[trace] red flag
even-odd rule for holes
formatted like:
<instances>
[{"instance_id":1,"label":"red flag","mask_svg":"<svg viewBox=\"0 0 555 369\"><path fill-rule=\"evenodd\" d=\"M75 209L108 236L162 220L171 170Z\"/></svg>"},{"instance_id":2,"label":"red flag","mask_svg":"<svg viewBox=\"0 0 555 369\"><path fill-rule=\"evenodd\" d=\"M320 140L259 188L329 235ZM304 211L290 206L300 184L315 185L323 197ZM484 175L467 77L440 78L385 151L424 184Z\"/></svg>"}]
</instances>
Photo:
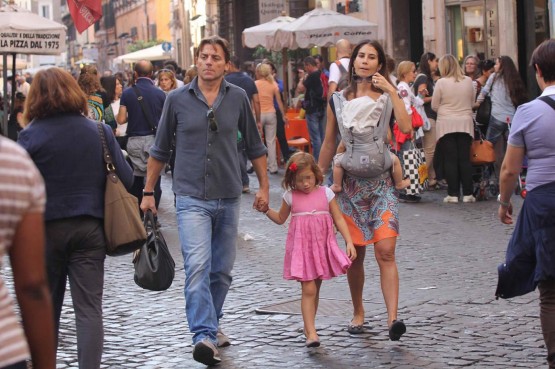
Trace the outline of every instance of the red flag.
<instances>
[{"instance_id":1,"label":"red flag","mask_svg":"<svg viewBox=\"0 0 555 369\"><path fill-rule=\"evenodd\" d=\"M81 33L95 23L99 19L102 17L102 9L101 0L68 0L68 5L71 16L74 22L75 26L79 33Z\"/></svg>"}]
</instances>

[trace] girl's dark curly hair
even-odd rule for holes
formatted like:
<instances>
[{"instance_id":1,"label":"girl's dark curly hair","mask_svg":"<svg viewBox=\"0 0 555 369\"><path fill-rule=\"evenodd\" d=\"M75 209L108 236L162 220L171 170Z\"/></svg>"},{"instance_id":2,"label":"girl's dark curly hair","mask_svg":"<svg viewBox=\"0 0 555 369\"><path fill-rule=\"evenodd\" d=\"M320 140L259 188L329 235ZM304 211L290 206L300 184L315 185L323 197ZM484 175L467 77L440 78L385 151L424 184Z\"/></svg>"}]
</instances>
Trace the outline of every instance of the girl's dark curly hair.
<instances>
[{"instance_id":1,"label":"girl's dark curly hair","mask_svg":"<svg viewBox=\"0 0 555 369\"><path fill-rule=\"evenodd\" d=\"M310 168L314 174L316 179L316 185L321 185L323 182L323 174L311 154L301 151L292 155L286 164L286 170L285 175L282 181L282 187L286 190L294 190L296 182L296 176L298 172L303 170L307 168Z\"/></svg>"}]
</instances>

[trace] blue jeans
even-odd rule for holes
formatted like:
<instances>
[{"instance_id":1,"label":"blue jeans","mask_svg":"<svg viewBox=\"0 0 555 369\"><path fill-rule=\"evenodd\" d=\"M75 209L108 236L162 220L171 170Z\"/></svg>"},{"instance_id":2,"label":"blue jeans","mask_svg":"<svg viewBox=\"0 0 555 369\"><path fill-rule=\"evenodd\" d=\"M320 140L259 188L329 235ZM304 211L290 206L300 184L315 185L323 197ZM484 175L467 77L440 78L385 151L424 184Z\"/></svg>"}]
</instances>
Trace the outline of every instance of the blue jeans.
<instances>
[{"instance_id":1,"label":"blue jeans","mask_svg":"<svg viewBox=\"0 0 555 369\"><path fill-rule=\"evenodd\" d=\"M325 116L325 110L324 110L306 114L306 119L313 150L313 155L317 163L321 146L325 136L325 129L326 125Z\"/></svg>"},{"instance_id":2,"label":"blue jeans","mask_svg":"<svg viewBox=\"0 0 555 369\"><path fill-rule=\"evenodd\" d=\"M508 129L508 123L498 120L491 115L486 135L486 139L491 142L494 146L500 137L502 137Z\"/></svg>"},{"instance_id":3,"label":"blue jeans","mask_svg":"<svg viewBox=\"0 0 555 369\"><path fill-rule=\"evenodd\" d=\"M219 319L223 316L222 308L232 280L231 271L235 262L240 204L240 198L205 200L188 196L178 195L176 201L177 220L182 253L184 259L186 312L189 328L193 335L193 344L207 338L215 344Z\"/></svg>"}]
</instances>

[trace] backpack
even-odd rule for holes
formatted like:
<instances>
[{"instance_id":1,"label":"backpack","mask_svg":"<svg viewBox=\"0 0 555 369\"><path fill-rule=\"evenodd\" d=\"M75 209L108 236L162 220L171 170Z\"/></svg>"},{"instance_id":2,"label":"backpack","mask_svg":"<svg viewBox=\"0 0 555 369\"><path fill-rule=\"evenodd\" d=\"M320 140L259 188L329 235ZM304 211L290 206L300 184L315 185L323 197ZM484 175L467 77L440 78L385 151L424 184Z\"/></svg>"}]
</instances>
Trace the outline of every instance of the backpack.
<instances>
[{"instance_id":1,"label":"backpack","mask_svg":"<svg viewBox=\"0 0 555 369\"><path fill-rule=\"evenodd\" d=\"M392 112L392 104L388 94L384 94L378 101L380 105L375 108L381 110L380 118L376 126L373 127L369 125L364 127L364 132L358 132L353 129L354 127L347 128L344 124L342 116L343 107L347 100L343 93L335 92L332 96L334 107L334 112L346 151L342 156L340 164L346 172L353 176L361 178L382 179L390 175L389 171L393 164L391 157L390 151L386 143L389 124Z\"/></svg>"},{"instance_id":2,"label":"backpack","mask_svg":"<svg viewBox=\"0 0 555 369\"><path fill-rule=\"evenodd\" d=\"M341 75L337 83L337 87L336 91L340 91L344 89L348 86L349 81L348 80L349 76L347 71L343 65L340 61L341 60L338 60L334 62L338 67L340 71Z\"/></svg>"},{"instance_id":3,"label":"backpack","mask_svg":"<svg viewBox=\"0 0 555 369\"><path fill-rule=\"evenodd\" d=\"M327 98L329 87L328 77L326 76L324 72L321 72L320 77L323 89L323 94L322 96L325 101L327 101Z\"/></svg>"}]
</instances>

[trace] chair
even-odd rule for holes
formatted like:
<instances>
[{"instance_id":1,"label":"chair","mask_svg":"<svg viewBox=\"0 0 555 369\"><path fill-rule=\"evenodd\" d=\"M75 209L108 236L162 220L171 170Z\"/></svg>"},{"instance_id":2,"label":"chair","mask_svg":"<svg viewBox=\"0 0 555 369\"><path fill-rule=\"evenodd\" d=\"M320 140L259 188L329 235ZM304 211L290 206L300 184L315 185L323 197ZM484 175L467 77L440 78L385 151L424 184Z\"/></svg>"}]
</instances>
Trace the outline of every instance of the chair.
<instances>
[{"instance_id":1,"label":"chair","mask_svg":"<svg viewBox=\"0 0 555 369\"><path fill-rule=\"evenodd\" d=\"M289 119L299 119L300 110L289 108L286 113L286 117Z\"/></svg>"},{"instance_id":2,"label":"chair","mask_svg":"<svg viewBox=\"0 0 555 369\"><path fill-rule=\"evenodd\" d=\"M294 147L307 152L312 153L312 147L311 143L307 124L305 119L289 119L288 123L285 127L285 132L288 144L290 147Z\"/></svg>"}]
</instances>

